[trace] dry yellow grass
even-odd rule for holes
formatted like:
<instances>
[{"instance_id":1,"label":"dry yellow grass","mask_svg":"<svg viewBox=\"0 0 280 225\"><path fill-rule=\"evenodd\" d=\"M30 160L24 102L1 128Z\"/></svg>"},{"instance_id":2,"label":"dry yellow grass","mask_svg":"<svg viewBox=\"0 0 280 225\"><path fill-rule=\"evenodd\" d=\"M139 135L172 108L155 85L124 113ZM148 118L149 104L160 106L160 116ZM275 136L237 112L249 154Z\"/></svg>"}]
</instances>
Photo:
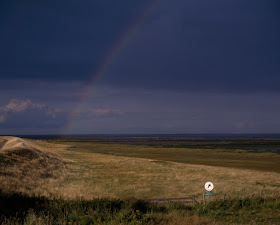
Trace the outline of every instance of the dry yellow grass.
<instances>
[{"instance_id":1,"label":"dry yellow grass","mask_svg":"<svg viewBox=\"0 0 280 225\"><path fill-rule=\"evenodd\" d=\"M263 195L278 195L280 190L279 173L271 172L265 172L219 167L198 165L184 164L172 162L157 161L148 159L133 158L93 153L80 152L68 150L70 146L64 145L60 145L37 140L31 142L36 146L40 146L41 149L47 149L48 152L57 154L67 163L68 175L65 179L59 179L54 176L46 182L41 181L36 183L36 192L43 191L46 195L46 191L49 187L48 193L59 195L65 198L76 198L82 196L87 199L95 197L123 198L132 197L148 199L150 198L175 197L183 197L195 194L200 202L202 199L202 194L204 191L204 184L207 180L213 182L215 186L214 192L215 194L214 198L221 198L225 194L232 197L238 196L242 196L258 195L261 189ZM4 185L11 186L8 179ZM31 178L25 178L27 183Z\"/></svg>"},{"instance_id":2,"label":"dry yellow grass","mask_svg":"<svg viewBox=\"0 0 280 225\"><path fill-rule=\"evenodd\" d=\"M56 193L57 187L65 177L66 173L65 164L61 158L54 154L48 152L31 141L13 137L1 137L0 140L3 145L0 149L0 189L4 192L18 192L33 195L33 194L40 195L49 196Z\"/></svg>"},{"instance_id":3,"label":"dry yellow grass","mask_svg":"<svg viewBox=\"0 0 280 225\"><path fill-rule=\"evenodd\" d=\"M219 167L185 164L170 162L157 161L148 159L133 158L93 153L89 153L65 150L70 146L60 145L53 145L49 143L40 142L43 145L49 145L49 150L58 154L63 158L68 160L70 172L70 174L63 186L63 196L69 198L73 198L81 196L85 198L100 197L108 197L119 198L129 197L144 198L183 197L195 194L201 201L205 181L212 181L215 186L214 192L216 197L221 197L225 194L232 197L239 196L243 196L258 195L261 189L263 195L276 195L280 192L279 174L274 172L263 172L252 170L247 170Z\"/></svg>"}]
</instances>

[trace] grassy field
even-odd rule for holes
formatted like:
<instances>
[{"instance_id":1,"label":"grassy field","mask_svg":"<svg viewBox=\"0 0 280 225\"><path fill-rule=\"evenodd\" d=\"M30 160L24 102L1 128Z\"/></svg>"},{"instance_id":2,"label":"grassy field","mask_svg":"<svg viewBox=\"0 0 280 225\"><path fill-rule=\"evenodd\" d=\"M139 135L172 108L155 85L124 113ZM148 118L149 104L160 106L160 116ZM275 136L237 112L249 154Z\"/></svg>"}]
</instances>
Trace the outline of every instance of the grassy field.
<instances>
[{"instance_id":1,"label":"grassy field","mask_svg":"<svg viewBox=\"0 0 280 225\"><path fill-rule=\"evenodd\" d=\"M98 197L112 197L116 198L133 197L145 199L153 198L172 197L182 197L195 194L199 200L201 200L205 181L212 181L215 186L215 194L214 198L221 198L225 195L232 197L237 197L254 196L259 195L260 191L263 195L270 196L277 195L280 190L280 185L278 169L280 162L280 156L274 153L249 153L245 151L231 152L218 149L213 150L197 149L165 148L119 144L108 144L88 142L84 141L80 142L46 142L38 141L38 144L48 145L48 150L56 153L69 162L70 174L65 182L63 195L70 198L80 196L87 198ZM55 144L59 144L63 148L57 148ZM259 170L255 170L256 166Z\"/></svg>"},{"instance_id":2,"label":"grassy field","mask_svg":"<svg viewBox=\"0 0 280 225\"><path fill-rule=\"evenodd\" d=\"M121 156L152 159L166 161L170 161L189 164L194 164L214 166L219 166L233 168L250 169L263 171L280 172L280 154L269 151L266 151L266 147L262 145L263 149L255 151L248 151L245 144L243 149L241 145L236 143L233 147L231 144L232 149L229 149L230 145L222 145L224 146L216 145L204 146L198 145L199 149L195 146L188 146L185 148L181 147L161 146L155 146L124 144L103 143L93 142L87 140L69 141L58 141L71 145L70 150L88 153L95 153L108 154L117 156ZM269 149L271 145L267 145ZM237 145L240 148L236 148ZM280 143L278 143L279 147Z\"/></svg>"},{"instance_id":3,"label":"grassy field","mask_svg":"<svg viewBox=\"0 0 280 225\"><path fill-rule=\"evenodd\" d=\"M36 209L38 213L29 212L25 220L33 216L35 220L43 220L42 224L64 224L75 221L79 224L90 224L82 220L72 218L72 213L80 210L81 215L89 215L88 208L78 209L81 199L88 204L98 204L105 199L109 202L122 201L123 206L110 213L111 220L100 220L107 224L124 224L128 223L137 224L155 223L162 224L207 224L213 222L217 223L225 221L235 223L253 221L265 224L276 221L280 222L279 213L279 194L280 190L279 171L280 158L278 154L271 152L251 152L245 149L237 149L209 148L200 148L161 146L141 145L118 143L107 143L84 139L54 139L50 140L30 140L34 145L38 146L52 156L57 156L65 166L54 168L52 159L42 167L37 159L32 159L27 162L23 162L22 154L18 159L13 153L14 165L4 164L2 159L2 170L7 173L0 173L3 197L19 192L24 195L18 198L28 200L31 196L46 197L48 201L58 202L65 208L69 208L68 204L78 206L70 209L69 216L57 216L49 223L41 216L47 213L46 209ZM198 203L192 208L187 209L183 206L169 206L158 211L157 207L148 204L148 200L152 198L187 197L194 194ZM210 181L215 184L214 195L206 205L201 204L205 181ZM147 217L143 217L147 212L131 206L135 200L128 200L132 198L143 200L149 209ZM130 211L132 217L138 218L136 210L139 210L138 221L124 221L120 214ZM90 221L96 224L98 215L94 214ZM46 176L47 171L51 169L52 173ZM18 184L13 187L12 182ZM6 175L10 170L10 176ZM223 200L226 193L226 201ZM271 208L272 212L268 213Z\"/></svg>"}]
</instances>

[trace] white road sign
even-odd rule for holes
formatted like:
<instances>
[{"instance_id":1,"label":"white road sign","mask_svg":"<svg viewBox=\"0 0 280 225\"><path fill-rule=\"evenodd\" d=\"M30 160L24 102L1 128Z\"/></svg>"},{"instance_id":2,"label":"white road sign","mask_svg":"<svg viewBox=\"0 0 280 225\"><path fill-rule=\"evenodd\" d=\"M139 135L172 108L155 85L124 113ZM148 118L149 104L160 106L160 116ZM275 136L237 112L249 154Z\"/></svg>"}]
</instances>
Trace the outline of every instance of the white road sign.
<instances>
[{"instance_id":1,"label":"white road sign","mask_svg":"<svg viewBox=\"0 0 280 225\"><path fill-rule=\"evenodd\" d=\"M212 191L214 187L213 183L209 182L206 182L205 185L205 189L208 191Z\"/></svg>"}]
</instances>

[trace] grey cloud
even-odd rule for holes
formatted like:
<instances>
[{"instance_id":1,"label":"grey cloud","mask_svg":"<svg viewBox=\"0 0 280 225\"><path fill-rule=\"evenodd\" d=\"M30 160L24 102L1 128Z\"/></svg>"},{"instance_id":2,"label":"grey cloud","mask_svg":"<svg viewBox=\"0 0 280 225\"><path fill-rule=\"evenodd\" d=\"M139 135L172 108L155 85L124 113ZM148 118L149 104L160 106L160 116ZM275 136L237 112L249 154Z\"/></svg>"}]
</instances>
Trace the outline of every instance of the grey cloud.
<instances>
[{"instance_id":1,"label":"grey cloud","mask_svg":"<svg viewBox=\"0 0 280 225\"><path fill-rule=\"evenodd\" d=\"M65 113L51 108L43 104L35 103L28 99L24 100L15 99L11 99L9 103L5 106L0 108L0 124L1 128L28 128L33 127L31 128L50 127L59 127L63 125L65 121L65 117Z\"/></svg>"}]
</instances>

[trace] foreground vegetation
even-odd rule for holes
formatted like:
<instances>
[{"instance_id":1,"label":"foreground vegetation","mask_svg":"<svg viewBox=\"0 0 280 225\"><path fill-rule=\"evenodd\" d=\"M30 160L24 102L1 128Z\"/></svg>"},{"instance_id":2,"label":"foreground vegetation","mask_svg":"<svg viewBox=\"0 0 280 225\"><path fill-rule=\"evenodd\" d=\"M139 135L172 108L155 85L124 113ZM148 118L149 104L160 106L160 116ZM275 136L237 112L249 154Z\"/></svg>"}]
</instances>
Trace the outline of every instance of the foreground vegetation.
<instances>
[{"instance_id":1,"label":"foreground vegetation","mask_svg":"<svg viewBox=\"0 0 280 225\"><path fill-rule=\"evenodd\" d=\"M0 224L24 224L26 225L37 224L125 224L208 224L212 223L219 224L280 224L280 198L249 198L211 201L205 204L197 204L193 207L174 203L170 203L165 206L158 206L149 202L144 200L128 199L124 200L114 199L73 200L53 199L38 197L30 197L18 194L8 195L0 193Z\"/></svg>"}]
</instances>

